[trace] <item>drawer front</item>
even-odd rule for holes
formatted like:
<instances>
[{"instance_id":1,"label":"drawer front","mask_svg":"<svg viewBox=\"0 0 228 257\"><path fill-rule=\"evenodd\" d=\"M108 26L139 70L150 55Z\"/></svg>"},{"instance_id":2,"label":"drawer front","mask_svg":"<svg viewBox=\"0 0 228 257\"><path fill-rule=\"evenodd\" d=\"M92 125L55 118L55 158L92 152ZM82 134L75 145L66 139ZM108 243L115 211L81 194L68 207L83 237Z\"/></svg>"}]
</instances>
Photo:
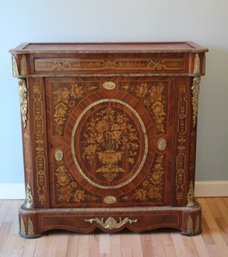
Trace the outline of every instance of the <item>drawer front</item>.
<instances>
[{"instance_id":1,"label":"drawer front","mask_svg":"<svg viewBox=\"0 0 228 257\"><path fill-rule=\"evenodd\" d=\"M126 206L143 206L166 205L170 204L171 196L169 190L171 186L173 163L172 157L174 126L174 114L173 93L174 81L170 78L126 78L122 77L114 78L83 78L70 77L66 78L46 78L45 83L47 110L47 118L49 153L49 166L51 186L51 207L89 207Z\"/></svg>"},{"instance_id":2,"label":"drawer front","mask_svg":"<svg viewBox=\"0 0 228 257\"><path fill-rule=\"evenodd\" d=\"M74 56L70 55L64 55L56 57L51 55L46 58L45 59L43 55L32 57L33 70L32 73L39 75L43 74L46 76L49 74L55 74L58 76L66 75L91 74L103 74L107 73L118 74L123 74L127 73L136 74L164 74L177 73L177 74L189 72L188 61L188 56L182 53L168 54L138 54L137 56L128 54L97 54L96 55L90 54L78 54Z\"/></svg>"}]
</instances>

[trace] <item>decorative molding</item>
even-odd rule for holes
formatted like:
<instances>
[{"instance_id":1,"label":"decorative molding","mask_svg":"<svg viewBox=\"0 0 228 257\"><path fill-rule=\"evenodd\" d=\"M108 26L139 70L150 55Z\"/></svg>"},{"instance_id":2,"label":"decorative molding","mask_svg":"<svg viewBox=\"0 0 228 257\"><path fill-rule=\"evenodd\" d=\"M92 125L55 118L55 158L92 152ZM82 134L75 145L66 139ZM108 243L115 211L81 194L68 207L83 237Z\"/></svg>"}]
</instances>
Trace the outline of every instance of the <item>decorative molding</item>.
<instances>
[{"instance_id":1,"label":"decorative molding","mask_svg":"<svg viewBox=\"0 0 228 257\"><path fill-rule=\"evenodd\" d=\"M196 181L195 184L195 197L228 197L228 180L223 180L225 181ZM25 187L23 183L0 183L0 199L25 199Z\"/></svg>"}]
</instances>

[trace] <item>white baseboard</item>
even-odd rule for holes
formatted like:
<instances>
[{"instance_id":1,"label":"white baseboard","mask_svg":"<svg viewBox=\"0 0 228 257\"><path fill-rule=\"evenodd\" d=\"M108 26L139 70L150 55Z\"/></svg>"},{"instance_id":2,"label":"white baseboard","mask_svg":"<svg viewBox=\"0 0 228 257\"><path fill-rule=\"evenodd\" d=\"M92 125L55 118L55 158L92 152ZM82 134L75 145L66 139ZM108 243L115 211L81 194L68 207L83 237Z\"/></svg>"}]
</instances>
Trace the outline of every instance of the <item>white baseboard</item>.
<instances>
[{"instance_id":1,"label":"white baseboard","mask_svg":"<svg viewBox=\"0 0 228 257\"><path fill-rule=\"evenodd\" d=\"M195 196L200 197L227 197L228 195L228 180L224 180L226 181L196 181L195 184Z\"/></svg>"},{"instance_id":2,"label":"white baseboard","mask_svg":"<svg viewBox=\"0 0 228 257\"><path fill-rule=\"evenodd\" d=\"M228 197L228 180L226 181L196 181L195 184L195 196L198 197L220 197L218 196ZM0 184L0 199L24 199L25 197L25 188L23 183L19 184Z\"/></svg>"}]
</instances>

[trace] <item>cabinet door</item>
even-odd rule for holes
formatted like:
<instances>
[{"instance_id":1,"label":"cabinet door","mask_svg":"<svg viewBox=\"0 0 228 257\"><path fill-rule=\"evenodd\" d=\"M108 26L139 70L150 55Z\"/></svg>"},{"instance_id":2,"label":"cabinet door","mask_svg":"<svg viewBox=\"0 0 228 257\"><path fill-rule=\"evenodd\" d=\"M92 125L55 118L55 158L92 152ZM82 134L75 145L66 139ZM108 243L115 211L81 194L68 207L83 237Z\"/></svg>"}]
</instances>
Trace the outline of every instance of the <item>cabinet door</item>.
<instances>
[{"instance_id":1,"label":"cabinet door","mask_svg":"<svg viewBox=\"0 0 228 257\"><path fill-rule=\"evenodd\" d=\"M81 77L61 78L46 78L45 83L47 110L47 119L49 152L48 150L51 196L51 207L89 207L126 206L148 206L169 205L171 201L171 185L173 177L173 159L172 154L174 138L174 79L166 77L148 78L142 77L116 77L112 78L98 77Z\"/></svg>"}]
</instances>

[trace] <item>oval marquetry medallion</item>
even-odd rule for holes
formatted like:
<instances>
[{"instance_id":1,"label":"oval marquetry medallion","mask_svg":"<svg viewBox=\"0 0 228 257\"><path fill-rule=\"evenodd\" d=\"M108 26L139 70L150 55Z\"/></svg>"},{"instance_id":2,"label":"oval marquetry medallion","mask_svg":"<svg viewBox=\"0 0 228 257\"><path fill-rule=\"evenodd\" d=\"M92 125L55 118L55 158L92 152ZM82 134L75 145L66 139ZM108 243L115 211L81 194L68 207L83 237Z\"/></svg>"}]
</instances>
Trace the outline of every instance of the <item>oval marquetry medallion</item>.
<instances>
[{"instance_id":1,"label":"oval marquetry medallion","mask_svg":"<svg viewBox=\"0 0 228 257\"><path fill-rule=\"evenodd\" d=\"M127 185L135 179L139 174L146 160L148 151L148 139L145 126L140 116L134 108L126 102L116 99L102 99L89 104L80 114L77 118L72 131L71 144L71 150L75 166L83 178L91 185L101 189L117 189Z\"/></svg>"}]
</instances>

